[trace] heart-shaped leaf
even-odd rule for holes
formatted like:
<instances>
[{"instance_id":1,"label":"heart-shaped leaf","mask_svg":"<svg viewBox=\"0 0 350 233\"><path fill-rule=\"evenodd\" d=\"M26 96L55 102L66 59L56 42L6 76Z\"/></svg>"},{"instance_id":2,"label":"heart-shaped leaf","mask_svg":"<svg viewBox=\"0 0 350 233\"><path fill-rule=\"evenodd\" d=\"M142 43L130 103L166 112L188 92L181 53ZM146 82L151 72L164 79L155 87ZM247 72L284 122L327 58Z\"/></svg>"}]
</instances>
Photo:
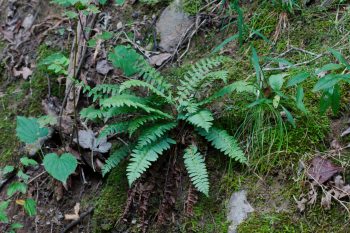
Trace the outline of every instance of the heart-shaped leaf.
<instances>
[{"instance_id":1,"label":"heart-shaped leaf","mask_svg":"<svg viewBox=\"0 0 350 233\"><path fill-rule=\"evenodd\" d=\"M17 123L16 132L18 137L21 141L25 143L32 144L36 142L39 138L45 137L47 136L49 132L47 128L42 128L38 122L37 119L33 118L28 118L20 116L18 116L17 119Z\"/></svg>"},{"instance_id":2,"label":"heart-shaped leaf","mask_svg":"<svg viewBox=\"0 0 350 233\"><path fill-rule=\"evenodd\" d=\"M65 153L60 156L54 153L50 153L45 156L43 161L44 167L49 174L56 179L64 183L65 183L67 179L76 169L77 165L77 161L75 157L71 154L69 153Z\"/></svg>"}]
</instances>

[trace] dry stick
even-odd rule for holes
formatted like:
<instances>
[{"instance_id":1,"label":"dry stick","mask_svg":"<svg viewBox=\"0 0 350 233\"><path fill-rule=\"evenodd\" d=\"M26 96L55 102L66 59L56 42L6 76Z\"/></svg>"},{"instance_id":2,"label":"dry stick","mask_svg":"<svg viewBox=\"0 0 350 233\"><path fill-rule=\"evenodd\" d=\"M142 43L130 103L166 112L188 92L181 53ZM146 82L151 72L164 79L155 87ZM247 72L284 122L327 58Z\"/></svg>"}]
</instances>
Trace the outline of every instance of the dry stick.
<instances>
[{"instance_id":1,"label":"dry stick","mask_svg":"<svg viewBox=\"0 0 350 233\"><path fill-rule=\"evenodd\" d=\"M66 228L61 231L61 233L65 233L67 232L76 225L80 223L84 218L93 212L94 208L95 207L90 207L87 211L80 215L79 219L76 220L69 224Z\"/></svg>"},{"instance_id":2,"label":"dry stick","mask_svg":"<svg viewBox=\"0 0 350 233\"><path fill-rule=\"evenodd\" d=\"M284 70L300 66L308 64L320 58L326 54L324 53L318 55L317 56L310 60L299 63L293 65L282 67L273 68L275 67L268 68L270 67L262 68L263 71L269 71Z\"/></svg>"}]
</instances>

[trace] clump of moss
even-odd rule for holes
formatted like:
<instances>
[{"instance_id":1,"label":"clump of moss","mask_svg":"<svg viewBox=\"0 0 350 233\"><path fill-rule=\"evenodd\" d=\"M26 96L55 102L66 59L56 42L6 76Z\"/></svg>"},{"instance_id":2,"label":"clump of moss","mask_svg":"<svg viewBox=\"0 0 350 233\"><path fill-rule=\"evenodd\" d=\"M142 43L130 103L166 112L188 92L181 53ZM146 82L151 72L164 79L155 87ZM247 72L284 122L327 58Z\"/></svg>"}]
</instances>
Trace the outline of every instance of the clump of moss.
<instances>
[{"instance_id":1,"label":"clump of moss","mask_svg":"<svg viewBox=\"0 0 350 233\"><path fill-rule=\"evenodd\" d=\"M126 202L127 196L128 185L125 171L126 163L125 163L112 170L112 171L108 176L105 186L104 186L100 195L96 201L96 205L93 217L93 232L96 233L109 232L113 229L115 224L120 217L123 211L123 208Z\"/></svg>"},{"instance_id":2,"label":"clump of moss","mask_svg":"<svg viewBox=\"0 0 350 233\"><path fill-rule=\"evenodd\" d=\"M192 15L194 15L198 13L200 9L203 5L203 0L184 0L184 4L183 2L184 7L184 11L189 14Z\"/></svg>"}]
</instances>

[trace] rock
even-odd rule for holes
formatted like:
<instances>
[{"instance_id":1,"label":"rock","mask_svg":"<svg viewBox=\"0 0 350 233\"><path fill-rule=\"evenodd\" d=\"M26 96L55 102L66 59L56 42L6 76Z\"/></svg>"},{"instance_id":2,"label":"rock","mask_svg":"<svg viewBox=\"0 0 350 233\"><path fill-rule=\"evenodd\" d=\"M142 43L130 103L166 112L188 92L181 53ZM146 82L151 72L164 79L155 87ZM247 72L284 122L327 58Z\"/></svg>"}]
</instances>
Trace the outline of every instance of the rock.
<instances>
[{"instance_id":1,"label":"rock","mask_svg":"<svg viewBox=\"0 0 350 233\"><path fill-rule=\"evenodd\" d=\"M241 223L247 218L248 214L254 211L253 207L250 204L247 200L246 194L247 195L245 190L241 190L232 194L232 195L229 202L229 212L227 218L228 221L232 224L229 226L228 233L236 233L237 227L240 223Z\"/></svg>"},{"instance_id":2,"label":"rock","mask_svg":"<svg viewBox=\"0 0 350 233\"><path fill-rule=\"evenodd\" d=\"M177 45L180 41L183 35L194 22L194 20L187 14L183 11L183 7L182 0L176 0L171 4L164 10L160 16L156 25L157 30L160 35L160 42L159 46L166 52L173 52L176 48Z\"/></svg>"},{"instance_id":3,"label":"rock","mask_svg":"<svg viewBox=\"0 0 350 233\"><path fill-rule=\"evenodd\" d=\"M169 54L171 53L160 53L162 54L155 55L151 57L150 58L149 60L151 65L160 66L173 55Z\"/></svg>"}]
</instances>

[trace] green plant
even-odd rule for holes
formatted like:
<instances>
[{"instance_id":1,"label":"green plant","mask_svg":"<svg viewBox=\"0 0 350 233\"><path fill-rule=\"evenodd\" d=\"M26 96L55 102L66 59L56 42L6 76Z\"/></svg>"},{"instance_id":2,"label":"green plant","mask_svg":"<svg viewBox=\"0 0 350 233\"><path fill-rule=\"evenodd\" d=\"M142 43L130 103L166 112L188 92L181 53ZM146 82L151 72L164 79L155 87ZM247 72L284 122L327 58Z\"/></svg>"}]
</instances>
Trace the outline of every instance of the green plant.
<instances>
[{"instance_id":1,"label":"green plant","mask_svg":"<svg viewBox=\"0 0 350 233\"><path fill-rule=\"evenodd\" d=\"M125 81L119 85L104 84L91 88L84 86L89 96L93 97L94 102L98 100L97 107L84 108L81 112L81 118L90 120L101 119L107 120L115 119L112 124L106 125L99 134L99 138L117 134L128 133L131 138L135 138L135 145L127 145L114 152L107 162L103 170L104 174L130 154L130 160L127 170L127 176L130 185L144 173L159 157L172 147L175 147L184 154L185 166L195 187L204 194L208 195L209 185L204 156L200 154L198 147L199 137L206 139L212 146L231 158L242 163L246 163L246 159L236 140L225 131L214 126L215 117L209 108L212 102L235 91L241 92L246 91L253 92L254 88L243 81L234 82L211 94L212 90L209 84L216 80L227 81L227 72L223 70L215 71L224 61L225 57L208 58L197 62L179 81L177 88L173 88L160 73L150 66L140 57L136 67L142 80L132 79ZM129 57L128 53L118 56ZM132 51L130 56L135 56Z\"/></svg>"},{"instance_id":2,"label":"green plant","mask_svg":"<svg viewBox=\"0 0 350 233\"><path fill-rule=\"evenodd\" d=\"M47 70L54 73L54 74L61 75L68 75L67 70L69 63L69 59L61 53L55 53L43 59L39 64L39 66L43 66L47 67Z\"/></svg>"},{"instance_id":3,"label":"green plant","mask_svg":"<svg viewBox=\"0 0 350 233\"><path fill-rule=\"evenodd\" d=\"M342 83L350 83L350 65L341 53L335 50L330 48L329 50L339 63L329 63L320 68L315 71L315 73L319 78L313 89L313 92L321 92L322 94L320 101L320 111L323 115L330 107L335 115L339 112L341 95L341 87Z\"/></svg>"}]
</instances>

